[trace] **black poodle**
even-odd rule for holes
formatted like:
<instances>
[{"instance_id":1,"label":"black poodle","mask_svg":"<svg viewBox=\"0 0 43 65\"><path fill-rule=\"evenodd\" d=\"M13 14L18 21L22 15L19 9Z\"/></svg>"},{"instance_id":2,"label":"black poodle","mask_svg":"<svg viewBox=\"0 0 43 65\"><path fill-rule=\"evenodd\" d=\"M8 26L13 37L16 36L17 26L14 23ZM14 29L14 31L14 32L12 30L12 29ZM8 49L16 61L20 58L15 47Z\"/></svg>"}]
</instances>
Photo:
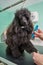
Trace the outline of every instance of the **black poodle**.
<instances>
[{"instance_id":1,"label":"black poodle","mask_svg":"<svg viewBox=\"0 0 43 65\"><path fill-rule=\"evenodd\" d=\"M30 20L31 15L30 10L29 12L26 8L22 8L24 9L18 10L15 14L15 16L13 21L11 25L8 27L6 35L7 35L6 44L8 45L8 49L10 53L11 51L12 56L17 58L21 56L23 53L25 49L28 53L37 52L37 50L30 41L32 32L33 30L33 25L31 19Z\"/></svg>"}]
</instances>

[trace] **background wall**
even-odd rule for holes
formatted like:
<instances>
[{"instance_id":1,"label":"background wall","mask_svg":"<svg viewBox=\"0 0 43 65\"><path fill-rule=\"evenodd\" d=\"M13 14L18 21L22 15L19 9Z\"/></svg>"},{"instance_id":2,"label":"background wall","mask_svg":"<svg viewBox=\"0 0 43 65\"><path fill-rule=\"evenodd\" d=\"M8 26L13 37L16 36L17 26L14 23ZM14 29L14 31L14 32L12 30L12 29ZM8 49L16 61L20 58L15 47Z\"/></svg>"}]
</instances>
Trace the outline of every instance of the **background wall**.
<instances>
[{"instance_id":1,"label":"background wall","mask_svg":"<svg viewBox=\"0 0 43 65\"><path fill-rule=\"evenodd\" d=\"M13 7L13 9L10 9L3 12L0 12L0 35L1 35L3 31L7 28L12 21L14 17L14 13L17 12L15 11L21 8L22 5L23 7L23 4L19 4L18 6ZM43 1L38 3L32 4L27 6L25 5L26 8L28 8L28 10L33 11L37 11L39 14L39 21L38 22L39 28L43 30ZM0 8L1 9L2 9L1 5ZM35 0L35 1L36 1L37 0ZM21 6L20 7L20 5L21 5Z\"/></svg>"},{"instance_id":2,"label":"background wall","mask_svg":"<svg viewBox=\"0 0 43 65\"><path fill-rule=\"evenodd\" d=\"M37 11L39 14L39 18L38 22L39 28L43 30L43 2L41 2L36 4L26 7L31 11Z\"/></svg>"},{"instance_id":3,"label":"background wall","mask_svg":"<svg viewBox=\"0 0 43 65\"><path fill-rule=\"evenodd\" d=\"M0 0L0 7L4 8L12 4L16 3L16 2L21 1L21 0ZM31 5L36 3L42 2L43 0L26 0L25 3L26 6ZM23 2L22 4L20 4L21 6L18 7L21 7L23 3L24 4ZM11 9L10 11L13 10ZM22 1L24 1L22 0ZM24 6L23 7L24 7Z\"/></svg>"}]
</instances>

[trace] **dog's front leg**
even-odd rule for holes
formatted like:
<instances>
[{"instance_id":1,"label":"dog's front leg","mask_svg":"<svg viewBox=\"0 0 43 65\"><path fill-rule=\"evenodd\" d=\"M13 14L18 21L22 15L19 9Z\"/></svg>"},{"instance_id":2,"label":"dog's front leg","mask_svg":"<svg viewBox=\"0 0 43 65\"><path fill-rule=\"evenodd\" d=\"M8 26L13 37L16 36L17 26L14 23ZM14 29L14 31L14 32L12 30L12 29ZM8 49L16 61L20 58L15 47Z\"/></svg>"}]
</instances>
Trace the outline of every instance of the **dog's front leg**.
<instances>
[{"instance_id":1,"label":"dog's front leg","mask_svg":"<svg viewBox=\"0 0 43 65\"><path fill-rule=\"evenodd\" d=\"M37 52L37 50L29 40L27 44L26 42L26 45L25 50L29 53Z\"/></svg>"}]
</instances>

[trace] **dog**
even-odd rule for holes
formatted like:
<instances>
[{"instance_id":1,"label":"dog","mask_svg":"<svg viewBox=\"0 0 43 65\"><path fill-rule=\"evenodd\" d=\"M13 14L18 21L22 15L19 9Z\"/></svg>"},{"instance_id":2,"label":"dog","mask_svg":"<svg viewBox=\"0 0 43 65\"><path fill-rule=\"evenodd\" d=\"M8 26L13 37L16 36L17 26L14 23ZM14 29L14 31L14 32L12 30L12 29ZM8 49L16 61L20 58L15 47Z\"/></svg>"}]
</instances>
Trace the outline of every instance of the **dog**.
<instances>
[{"instance_id":1,"label":"dog","mask_svg":"<svg viewBox=\"0 0 43 65\"><path fill-rule=\"evenodd\" d=\"M31 13L28 9L24 8L23 8L19 10L15 13L15 16L12 23L11 24L8 28L7 30L6 37L7 35L6 43L8 46L8 50L12 55L13 57L17 58L21 56L23 53L25 49L28 53L37 52L37 50L33 45L30 40L31 38L31 37L33 30L33 24L30 17L31 17Z\"/></svg>"}]
</instances>

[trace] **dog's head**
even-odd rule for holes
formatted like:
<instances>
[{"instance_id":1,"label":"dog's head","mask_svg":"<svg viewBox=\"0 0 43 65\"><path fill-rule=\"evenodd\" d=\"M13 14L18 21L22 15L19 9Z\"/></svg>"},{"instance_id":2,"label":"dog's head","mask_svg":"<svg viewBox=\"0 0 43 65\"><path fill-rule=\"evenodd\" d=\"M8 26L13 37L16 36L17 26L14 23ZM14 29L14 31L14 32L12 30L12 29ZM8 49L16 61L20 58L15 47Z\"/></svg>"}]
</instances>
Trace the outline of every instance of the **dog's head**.
<instances>
[{"instance_id":1,"label":"dog's head","mask_svg":"<svg viewBox=\"0 0 43 65\"><path fill-rule=\"evenodd\" d=\"M31 19L30 20L31 15L30 11L29 11L26 9L22 9L18 11L17 11L15 15L15 19L18 20L16 22L20 28L25 29L28 33L32 33L33 29L33 25Z\"/></svg>"}]
</instances>

